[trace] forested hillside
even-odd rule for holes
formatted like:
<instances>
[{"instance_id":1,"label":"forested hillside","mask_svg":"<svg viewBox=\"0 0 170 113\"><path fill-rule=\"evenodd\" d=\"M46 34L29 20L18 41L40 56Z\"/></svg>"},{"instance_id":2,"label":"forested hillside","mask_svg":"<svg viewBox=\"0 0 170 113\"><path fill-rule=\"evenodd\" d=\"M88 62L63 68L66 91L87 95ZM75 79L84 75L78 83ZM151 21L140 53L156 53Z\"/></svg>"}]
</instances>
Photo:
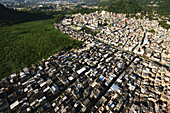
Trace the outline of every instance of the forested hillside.
<instances>
[{"instance_id":1,"label":"forested hillside","mask_svg":"<svg viewBox=\"0 0 170 113\"><path fill-rule=\"evenodd\" d=\"M142 10L142 8L136 1L132 0L117 0L117 1L110 4L106 6L106 9L109 11L113 11L117 13L135 13L143 11Z\"/></svg>"},{"instance_id":2,"label":"forested hillside","mask_svg":"<svg viewBox=\"0 0 170 113\"><path fill-rule=\"evenodd\" d=\"M31 21L38 20L47 19L52 18L52 16L48 16L42 13L31 13L19 11L17 11L10 9L7 8L1 4L0 5L0 26L9 25L15 24L18 23Z\"/></svg>"},{"instance_id":3,"label":"forested hillside","mask_svg":"<svg viewBox=\"0 0 170 113\"><path fill-rule=\"evenodd\" d=\"M147 12L151 12L156 11L159 15L163 15L166 16L170 15L170 0L84 0L87 1L90 3L92 3L92 1L97 1L92 5L96 5L102 7L103 7L103 9L110 11L116 12L119 13L129 13L144 12L144 13Z\"/></svg>"},{"instance_id":4,"label":"forested hillside","mask_svg":"<svg viewBox=\"0 0 170 113\"><path fill-rule=\"evenodd\" d=\"M162 3L160 0L158 3L159 7L156 9L160 15L167 15L165 16L170 15L170 0L162 0Z\"/></svg>"},{"instance_id":5,"label":"forested hillside","mask_svg":"<svg viewBox=\"0 0 170 113\"><path fill-rule=\"evenodd\" d=\"M74 40L66 35L63 34L56 30L55 29L53 25L54 21L53 19L51 20L46 20L29 22L15 25L7 27L4 27L0 28L0 78L2 78L5 76L8 76L13 73L18 71L24 67L28 66L35 63L39 61L43 58L47 58L48 57L56 52L73 47L73 48L79 46L83 42L80 42L76 40Z\"/></svg>"}]
</instances>

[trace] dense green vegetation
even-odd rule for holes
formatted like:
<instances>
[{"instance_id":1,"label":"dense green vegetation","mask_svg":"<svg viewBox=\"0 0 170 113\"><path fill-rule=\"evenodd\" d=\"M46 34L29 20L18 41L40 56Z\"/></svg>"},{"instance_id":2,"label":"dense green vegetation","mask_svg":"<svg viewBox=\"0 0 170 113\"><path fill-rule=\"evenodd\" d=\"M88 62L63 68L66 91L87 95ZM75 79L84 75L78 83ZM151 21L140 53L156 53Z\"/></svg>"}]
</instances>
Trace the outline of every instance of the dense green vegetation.
<instances>
[{"instance_id":1,"label":"dense green vegetation","mask_svg":"<svg viewBox=\"0 0 170 113\"><path fill-rule=\"evenodd\" d=\"M146 12L151 12L156 11L159 15L163 15L166 16L170 15L170 1L168 0L135 0L136 2L140 4L145 12L148 11ZM158 6L153 6L153 5L157 5ZM151 6L148 6L149 5Z\"/></svg>"},{"instance_id":2,"label":"dense green vegetation","mask_svg":"<svg viewBox=\"0 0 170 113\"><path fill-rule=\"evenodd\" d=\"M76 47L82 44L83 43L76 40L74 40L66 35L63 34L59 31L55 30L54 25L53 27L54 19L49 19L51 20L45 20L29 22L11 26L7 27L1 27L0 32L0 55L1 53L0 60L0 76L1 80L4 76L8 76L12 73L16 72L22 68L30 65L35 63L39 61L43 58L46 58L58 51L60 51L64 49L68 49L72 47Z\"/></svg>"},{"instance_id":3,"label":"dense green vegetation","mask_svg":"<svg viewBox=\"0 0 170 113\"><path fill-rule=\"evenodd\" d=\"M158 14L167 16L170 15L170 1L168 0L162 0L162 2L159 1L161 0L159 0L158 5L160 6L156 9L158 13Z\"/></svg>"},{"instance_id":4,"label":"dense green vegetation","mask_svg":"<svg viewBox=\"0 0 170 113\"><path fill-rule=\"evenodd\" d=\"M11 74L16 72L24 67L26 67L39 61L43 58L47 58L48 57L54 53L62 50L65 49L75 48L81 45L83 43L76 40L74 40L56 30L55 29L53 25L54 22L60 22L66 15L70 15L76 13L82 13L82 14L96 11L96 9L81 8L77 8L73 10L65 9L61 11L45 11L43 12L39 10L35 9L29 11L17 11L10 9L7 8L0 4L0 27L1 25L0 32L0 54L1 52L0 61L0 79ZM54 19L46 20L42 20L40 19L49 19L47 18L52 18ZM41 21L33 21L35 20L41 20ZM28 21L32 21L33 22L28 22ZM23 22L27 22L28 23L23 23ZM17 23L21 23L22 24L17 24ZM6 27L1 27L4 26Z\"/></svg>"},{"instance_id":5,"label":"dense green vegetation","mask_svg":"<svg viewBox=\"0 0 170 113\"><path fill-rule=\"evenodd\" d=\"M142 10L141 6L135 1L133 0L117 0L117 1L110 4L106 6L106 8L108 11L112 11L118 13L135 13L143 11Z\"/></svg>"},{"instance_id":6,"label":"dense green vegetation","mask_svg":"<svg viewBox=\"0 0 170 113\"><path fill-rule=\"evenodd\" d=\"M168 29L170 28L170 25L166 23L168 22L166 21L159 21L159 23L163 28Z\"/></svg>"},{"instance_id":7,"label":"dense green vegetation","mask_svg":"<svg viewBox=\"0 0 170 113\"><path fill-rule=\"evenodd\" d=\"M170 1L168 0L94 0L97 2L93 4L95 5L102 6L104 10L106 10L118 13L129 13L133 14L137 12L141 12L145 14L147 13L145 12L149 12L149 17L151 17L152 16L152 12L155 11L160 15L167 16L167 18L170 14ZM85 0L91 3L91 1L94 1L92 0Z\"/></svg>"},{"instance_id":8,"label":"dense green vegetation","mask_svg":"<svg viewBox=\"0 0 170 113\"><path fill-rule=\"evenodd\" d=\"M155 30L151 29L152 30L148 30L148 32L155 33Z\"/></svg>"},{"instance_id":9,"label":"dense green vegetation","mask_svg":"<svg viewBox=\"0 0 170 113\"><path fill-rule=\"evenodd\" d=\"M31 21L40 20L53 18L53 16L49 15L48 16L44 14L39 12L40 13L32 13L20 11L17 11L10 9L7 8L1 4L0 5L0 26L11 25L18 23Z\"/></svg>"}]
</instances>

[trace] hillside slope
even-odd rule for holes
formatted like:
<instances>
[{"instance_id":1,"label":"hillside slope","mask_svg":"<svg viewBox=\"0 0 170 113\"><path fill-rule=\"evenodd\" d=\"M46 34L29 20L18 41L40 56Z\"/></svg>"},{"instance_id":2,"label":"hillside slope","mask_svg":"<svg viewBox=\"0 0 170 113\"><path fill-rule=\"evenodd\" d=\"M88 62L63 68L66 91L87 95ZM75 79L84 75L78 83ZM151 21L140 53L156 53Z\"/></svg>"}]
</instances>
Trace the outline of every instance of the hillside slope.
<instances>
[{"instance_id":1,"label":"hillside slope","mask_svg":"<svg viewBox=\"0 0 170 113\"><path fill-rule=\"evenodd\" d=\"M51 16L47 16L43 14L39 13L32 13L17 11L10 9L7 8L1 4L0 5L0 26L9 25L11 25L17 23L32 21L37 20L47 19L52 18Z\"/></svg>"},{"instance_id":2,"label":"hillside slope","mask_svg":"<svg viewBox=\"0 0 170 113\"><path fill-rule=\"evenodd\" d=\"M113 2L106 6L105 5L105 9L107 9L109 11L113 11L117 13L134 13L141 12L142 11L142 7L134 0L118 0L115 2Z\"/></svg>"},{"instance_id":3,"label":"hillside slope","mask_svg":"<svg viewBox=\"0 0 170 113\"><path fill-rule=\"evenodd\" d=\"M97 1L92 5L96 5L102 7L106 10L120 13L134 13L143 11L144 12L150 12L157 11L159 15L169 16L170 14L170 1L168 0L84 0L89 2L92 3L92 1Z\"/></svg>"},{"instance_id":4,"label":"hillside slope","mask_svg":"<svg viewBox=\"0 0 170 113\"><path fill-rule=\"evenodd\" d=\"M46 58L50 56L56 52L60 51L64 49L67 49L71 47L76 47L82 43L76 40L74 40L68 36L63 34L59 31L54 28L53 24L55 20L53 19L48 19L50 20L45 20L28 22L14 25L13 26L3 27L0 28L0 54L1 52L0 59L0 79L13 73L15 73L24 67L27 67L38 62L39 61L43 58Z\"/></svg>"}]
</instances>

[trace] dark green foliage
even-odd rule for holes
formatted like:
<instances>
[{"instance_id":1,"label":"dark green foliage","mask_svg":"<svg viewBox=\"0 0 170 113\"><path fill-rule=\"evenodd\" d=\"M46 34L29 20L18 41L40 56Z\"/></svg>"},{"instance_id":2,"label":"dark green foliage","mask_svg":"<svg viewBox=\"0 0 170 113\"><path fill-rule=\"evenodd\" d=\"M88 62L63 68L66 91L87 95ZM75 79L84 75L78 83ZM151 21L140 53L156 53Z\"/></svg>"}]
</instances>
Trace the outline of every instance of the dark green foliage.
<instances>
[{"instance_id":1,"label":"dark green foliage","mask_svg":"<svg viewBox=\"0 0 170 113\"><path fill-rule=\"evenodd\" d=\"M149 30L148 32L155 33L155 30L151 29L153 30Z\"/></svg>"},{"instance_id":2,"label":"dark green foliage","mask_svg":"<svg viewBox=\"0 0 170 113\"><path fill-rule=\"evenodd\" d=\"M112 11L118 13L135 13L143 11L142 10L141 6L136 2L133 0L117 0L117 1L112 3L105 8L109 11Z\"/></svg>"},{"instance_id":3,"label":"dark green foliage","mask_svg":"<svg viewBox=\"0 0 170 113\"><path fill-rule=\"evenodd\" d=\"M55 53L64 49L70 49L71 47L75 48L83 43L76 40L74 40L66 35L63 34L59 31L54 28L53 24L55 20L44 20L42 21L36 21L15 25L8 27L4 27L0 28L0 55L1 53L0 60L0 76L1 80L4 76L7 76L18 71L19 70L24 67L29 66L39 61L43 58L46 58Z\"/></svg>"},{"instance_id":4,"label":"dark green foliage","mask_svg":"<svg viewBox=\"0 0 170 113\"><path fill-rule=\"evenodd\" d=\"M159 21L159 23L163 28L168 29L170 28L170 27L169 23L168 25L166 21Z\"/></svg>"},{"instance_id":5,"label":"dark green foliage","mask_svg":"<svg viewBox=\"0 0 170 113\"><path fill-rule=\"evenodd\" d=\"M166 16L170 15L170 1L168 0L163 0L163 1L159 3L159 6L157 10L160 15L165 15Z\"/></svg>"},{"instance_id":6,"label":"dark green foliage","mask_svg":"<svg viewBox=\"0 0 170 113\"><path fill-rule=\"evenodd\" d=\"M130 13L143 12L141 13L146 14L146 12L147 12L151 13L155 11L160 15L162 15L168 17L169 14L170 16L170 1L168 0L97 0L95 4L94 5L102 6L104 10L106 10L118 13ZM151 5L156 5L158 6L153 6ZM151 20L153 19L151 18L150 18Z\"/></svg>"},{"instance_id":7,"label":"dark green foliage","mask_svg":"<svg viewBox=\"0 0 170 113\"><path fill-rule=\"evenodd\" d=\"M137 2L142 6L144 10L148 12L157 11L158 13L158 14L167 16L170 15L170 1L169 0L134 0ZM152 4L157 5L159 6L157 7L150 7L146 5L154 5ZM152 1L153 3L150 2Z\"/></svg>"},{"instance_id":8,"label":"dark green foliage","mask_svg":"<svg viewBox=\"0 0 170 113\"><path fill-rule=\"evenodd\" d=\"M21 11L17 11L10 9L9 9L5 7L1 4L0 5L0 26L11 25L18 23L32 21L37 20L48 19L53 18L52 16L48 16L42 13L30 13Z\"/></svg>"},{"instance_id":9,"label":"dark green foliage","mask_svg":"<svg viewBox=\"0 0 170 113\"><path fill-rule=\"evenodd\" d=\"M107 26L109 24L105 23L101 26Z\"/></svg>"},{"instance_id":10,"label":"dark green foliage","mask_svg":"<svg viewBox=\"0 0 170 113\"><path fill-rule=\"evenodd\" d=\"M57 14L56 16L55 14L55 18L56 22L55 20L56 23L60 23L61 20L65 18L65 15L61 14Z\"/></svg>"}]
</instances>

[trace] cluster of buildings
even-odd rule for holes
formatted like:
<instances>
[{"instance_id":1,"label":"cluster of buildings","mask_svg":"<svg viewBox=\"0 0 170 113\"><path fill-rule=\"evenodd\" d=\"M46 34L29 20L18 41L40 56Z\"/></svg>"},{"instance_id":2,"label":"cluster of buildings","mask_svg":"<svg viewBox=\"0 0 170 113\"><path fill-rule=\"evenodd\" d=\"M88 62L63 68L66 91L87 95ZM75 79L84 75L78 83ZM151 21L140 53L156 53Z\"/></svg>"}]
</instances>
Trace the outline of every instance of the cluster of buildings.
<instances>
[{"instance_id":1,"label":"cluster of buildings","mask_svg":"<svg viewBox=\"0 0 170 113\"><path fill-rule=\"evenodd\" d=\"M99 33L95 36L96 39L108 44L115 46L126 51L134 53L144 57L146 57L152 60L168 66L169 68L170 64L170 52L169 54L170 49L169 44L170 46L170 28L169 30L162 28L157 20L142 19L130 18L131 19L126 18L126 14L118 14L110 12L102 11L100 14L97 10L96 12L88 14L80 15L82 14L76 14L72 16L75 18L68 19L64 19L62 23L67 26L76 29L86 27L95 31ZM74 27L76 26L77 28Z\"/></svg>"},{"instance_id":2,"label":"cluster of buildings","mask_svg":"<svg viewBox=\"0 0 170 113\"><path fill-rule=\"evenodd\" d=\"M105 44L114 50L116 47L118 52L118 50L122 49L124 55L123 58L128 57L132 62L128 67L129 61L127 64L126 60L122 62L126 62L125 65L126 69L121 73L117 73L116 79L112 82L111 83L109 87L105 88L105 89L109 88L106 93L104 90L103 96L102 94L99 99L90 102L93 104L90 107L90 112L115 112L128 112L132 113L136 112L140 113L141 112L168 112L169 110L168 108L169 104L168 99L169 101L169 84L170 74L169 67L163 65L158 62L145 59L142 57L132 57L130 56L134 53L129 54L129 52L124 49L123 50L120 43L119 45L113 47L108 41L103 41L100 37L100 39L96 36L92 36L81 31L80 32L75 30L72 26L63 24L58 24L54 26L62 32L67 34L73 38L76 39L83 41L88 44L92 44L98 42L102 43L101 42ZM108 78L104 76L100 77L99 78L99 79L104 80L108 80L106 79ZM121 58L121 54L117 54L118 57ZM141 32L137 32L136 34L140 35ZM97 36L101 36L100 32ZM139 56L140 54L135 53ZM135 40L133 41L137 41L139 40ZM141 43L143 43L142 41L141 39ZM115 70L118 68L114 68ZM107 81L105 83L106 86ZM105 49L104 46L103 49Z\"/></svg>"},{"instance_id":3,"label":"cluster of buildings","mask_svg":"<svg viewBox=\"0 0 170 113\"><path fill-rule=\"evenodd\" d=\"M67 18L59 24L54 24L55 28L75 39L79 40L85 43L79 48L66 51L62 51L54 54L47 59L42 59L37 65L33 65L30 67L22 69L18 74L13 74L0 80L0 112L4 113L9 112L19 112L30 113L34 112L65 113L100 113L107 112L111 113L120 112L131 113L138 112L136 113L147 112L145 113L154 112L168 112L170 87L169 85L170 71L168 67L159 63L145 59L123 49L123 42L121 45L119 41L116 47L116 43L117 40L110 36L116 32L115 38L121 40L126 37L123 35L123 31L115 30L111 34L103 33L98 33L95 37L82 31L77 30L73 27L64 23L71 22L76 19L71 18ZM118 22L117 27L124 27L122 30L128 26L129 22ZM142 33L137 31L136 35L142 35ZM134 38L134 43L140 41ZM111 42L111 38L113 38L112 42L115 41L115 44ZM133 37L130 31L128 34ZM137 45L142 45L143 41ZM134 28L137 23L132 25ZM106 29L104 28L98 28L103 32L101 29ZM111 28L105 28L108 29L108 33ZM131 31L135 34L135 30ZM121 33L122 38L119 37ZM119 24L122 23L122 26Z\"/></svg>"},{"instance_id":4,"label":"cluster of buildings","mask_svg":"<svg viewBox=\"0 0 170 113\"><path fill-rule=\"evenodd\" d=\"M101 98L96 105L94 109L96 109L101 113L106 111L108 112L112 111L114 113L114 112L133 113L142 113L140 112L152 113L156 112L156 113L160 112L164 113L169 112L169 84L168 80L169 82L170 73L163 67L159 67L156 63L150 62L146 60L140 58L136 58L134 62L124 71L110 88L105 95L101 97Z\"/></svg>"},{"instance_id":5,"label":"cluster of buildings","mask_svg":"<svg viewBox=\"0 0 170 113\"><path fill-rule=\"evenodd\" d=\"M133 55L118 50L103 43L99 42L92 42L94 43L85 44L78 49L70 51L63 51L55 54L47 59L43 59L38 65L32 65L32 67L21 70L19 74L13 74L1 80L1 94L1 102L0 111L3 112L63 112L84 112L88 110L89 106L93 106L93 101L97 101L99 97L103 95L103 92L109 88L112 83L119 75L135 58Z\"/></svg>"}]
</instances>

